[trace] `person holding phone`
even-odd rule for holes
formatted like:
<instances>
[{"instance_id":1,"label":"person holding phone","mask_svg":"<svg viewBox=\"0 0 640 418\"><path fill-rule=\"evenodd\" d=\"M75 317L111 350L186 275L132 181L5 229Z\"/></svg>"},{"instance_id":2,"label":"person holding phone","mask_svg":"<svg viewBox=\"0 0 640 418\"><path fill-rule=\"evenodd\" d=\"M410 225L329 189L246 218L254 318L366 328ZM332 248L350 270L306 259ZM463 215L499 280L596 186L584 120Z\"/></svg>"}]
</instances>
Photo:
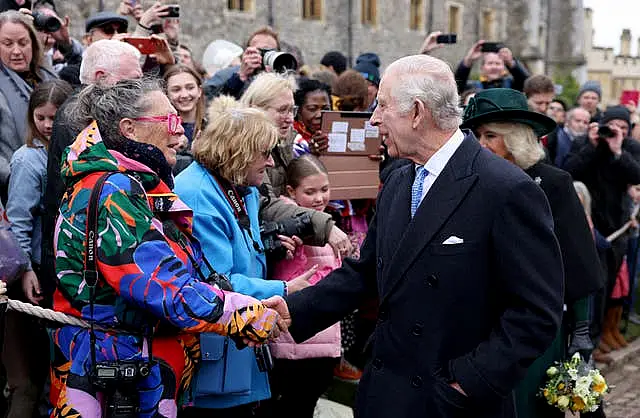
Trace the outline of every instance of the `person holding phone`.
<instances>
[{"instance_id":1,"label":"person holding phone","mask_svg":"<svg viewBox=\"0 0 640 418\"><path fill-rule=\"evenodd\" d=\"M471 87L481 90L491 88L511 88L515 90L522 91L525 80L529 77L529 73L520 62L513 57L512 51L503 44L494 42L487 42L483 40L478 40L469 50L464 58L457 67L455 74L459 94ZM479 80L468 81L471 70L474 64L478 59L482 59Z\"/></svg>"}]
</instances>

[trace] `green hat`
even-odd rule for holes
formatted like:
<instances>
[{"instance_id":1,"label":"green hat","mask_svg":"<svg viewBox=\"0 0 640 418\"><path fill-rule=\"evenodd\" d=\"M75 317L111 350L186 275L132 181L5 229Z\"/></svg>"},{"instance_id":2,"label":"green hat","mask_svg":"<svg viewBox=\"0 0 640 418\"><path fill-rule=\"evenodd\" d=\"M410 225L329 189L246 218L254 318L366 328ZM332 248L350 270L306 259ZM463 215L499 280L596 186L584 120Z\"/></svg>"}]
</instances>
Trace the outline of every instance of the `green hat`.
<instances>
[{"instance_id":1,"label":"green hat","mask_svg":"<svg viewBox=\"0 0 640 418\"><path fill-rule=\"evenodd\" d=\"M520 92L512 89L504 88L492 88L478 92L475 96L471 98L464 112L461 128L466 129L473 129L483 124L495 122L512 122L525 124L532 127L537 136L541 137L553 131L557 126L555 121L543 114L535 112L529 110L526 96Z\"/></svg>"}]
</instances>

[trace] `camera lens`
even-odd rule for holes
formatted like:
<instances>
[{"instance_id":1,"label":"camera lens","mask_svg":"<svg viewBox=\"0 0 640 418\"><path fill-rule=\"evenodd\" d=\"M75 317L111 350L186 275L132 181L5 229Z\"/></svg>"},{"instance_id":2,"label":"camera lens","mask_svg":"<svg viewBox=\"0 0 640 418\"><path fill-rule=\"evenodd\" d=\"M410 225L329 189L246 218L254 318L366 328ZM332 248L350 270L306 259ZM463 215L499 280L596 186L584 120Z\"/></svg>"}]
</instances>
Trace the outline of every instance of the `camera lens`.
<instances>
[{"instance_id":1,"label":"camera lens","mask_svg":"<svg viewBox=\"0 0 640 418\"><path fill-rule=\"evenodd\" d=\"M606 125L600 125L598 128L598 136L601 138L612 138L616 136L615 132L608 126Z\"/></svg>"},{"instance_id":2,"label":"camera lens","mask_svg":"<svg viewBox=\"0 0 640 418\"><path fill-rule=\"evenodd\" d=\"M44 32L50 33L58 31L61 27L61 23L59 19L54 16L50 16L39 12L33 12L34 25L35 29L39 31Z\"/></svg>"},{"instance_id":3,"label":"camera lens","mask_svg":"<svg viewBox=\"0 0 640 418\"><path fill-rule=\"evenodd\" d=\"M270 67L277 72L284 72L289 70L293 71L297 70L298 65L297 61L293 55L285 52L279 52L274 50L270 50L265 52L263 58L263 64Z\"/></svg>"},{"instance_id":4,"label":"camera lens","mask_svg":"<svg viewBox=\"0 0 640 418\"><path fill-rule=\"evenodd\" d=\"M143 364L140 368L139 373L140 371L140 377L146 377L150 375L151 373L151 369L149 369L149 366L145 364Z\"/></svg>"}]
</instances>

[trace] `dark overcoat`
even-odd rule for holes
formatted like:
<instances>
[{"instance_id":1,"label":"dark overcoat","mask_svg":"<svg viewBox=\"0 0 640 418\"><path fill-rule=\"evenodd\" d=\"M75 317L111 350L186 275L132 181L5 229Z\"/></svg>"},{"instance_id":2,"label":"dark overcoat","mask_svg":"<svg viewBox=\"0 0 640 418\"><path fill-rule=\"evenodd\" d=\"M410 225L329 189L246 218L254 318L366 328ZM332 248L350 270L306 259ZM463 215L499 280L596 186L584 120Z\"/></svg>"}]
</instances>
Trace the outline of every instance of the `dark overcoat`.
<instances>
[{"instance_id":1,"label":"dark overcoat","mask_svg":"<svg viewBox=\"0 0 640 418\"><path fill-rule=\"evenodd\" d=\"M462 144L446 165L420 205L414 218L410 217L411 188L415 171L413 165L407 165L391 172L378 197L377 212L371 224L358 261L347 259L342 268L335 271L317 285L291 295L288 300L293 319L291 334L300 342L339 320L354 309L367 296L379 295L379 318L372 338L371 357L360 383L355 416L368 418L409 417L447 418L452 417L515 417L513 390L531 363L546 350L555 336L561 320L563 301L563 267L548 203L542 191L521 169L483 149L471 134L467 134ZM464 396L448 385L455 380L469 396Z\"/></svg>"}]
</instances>

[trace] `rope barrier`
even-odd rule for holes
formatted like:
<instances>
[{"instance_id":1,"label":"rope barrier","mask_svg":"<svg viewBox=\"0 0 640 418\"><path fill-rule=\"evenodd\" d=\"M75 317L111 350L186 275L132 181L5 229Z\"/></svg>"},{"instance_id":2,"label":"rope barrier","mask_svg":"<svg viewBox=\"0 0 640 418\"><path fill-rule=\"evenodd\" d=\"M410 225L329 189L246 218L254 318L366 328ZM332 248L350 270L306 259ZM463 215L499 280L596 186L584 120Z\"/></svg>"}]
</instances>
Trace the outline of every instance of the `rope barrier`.
<instances>
[{"instance_id":1,"label":"rope barrier","mask_svg":"<svg viewBox=\"0 0 640 418\"><path fill-rule=\"evenodd\" d=\"M5 295L0 295L0 305L6 304L7 309L59 323L74 326L85 328L90 328L90 324L88 322L73 316L34 305L16 300L10 299ZM94 328L98 329L100 328L96 327Z\"/></svg>"}]
</instances>

